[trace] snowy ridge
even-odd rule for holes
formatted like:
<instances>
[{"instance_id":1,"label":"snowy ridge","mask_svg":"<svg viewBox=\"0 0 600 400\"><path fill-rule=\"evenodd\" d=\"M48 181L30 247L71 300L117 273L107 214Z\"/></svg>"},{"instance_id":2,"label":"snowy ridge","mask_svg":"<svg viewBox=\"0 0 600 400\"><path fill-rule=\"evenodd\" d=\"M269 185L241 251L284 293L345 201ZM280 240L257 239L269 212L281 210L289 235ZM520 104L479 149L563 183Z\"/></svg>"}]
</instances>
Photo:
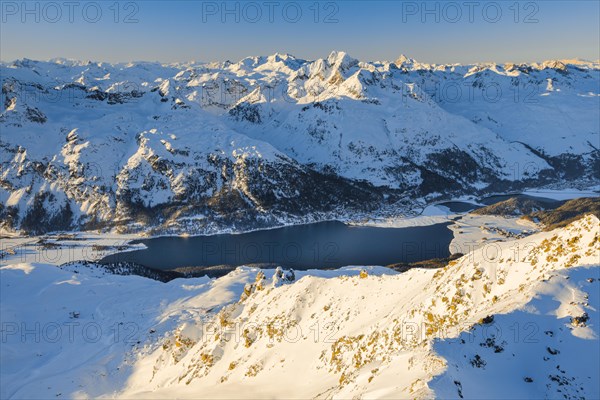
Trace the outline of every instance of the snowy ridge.
<instances>
[{"instance_id":1,"label":"snowy ridge","mask_svg":"<svg viewBox=\"0 0 600 400\"><path fill-rule=\"evenodd\" d=\"M47 62L24 60L0 64L2 82L0 208L3 229L36 232L59 229L117 228L130 231L154 229L164 232L220 230L236 221L240 229L311 220L368 214L385 208L405 211L439 198L546 186L586 188L598 179L599 161L598 137L600 64L567 59L528 65L426 65L403 56L395 62L363 62L343 52L332 52L327 58L309 61L285 54L246 58L238 62L161 64L144 62L119 64L58 60Z\"/></svg>"},{"instance_id":2,"label":"snowy ridge","mask_svg":"<svg viewBox=\"0 0 600 400\"><path fill-rule=\"evenodd\" d=\"M533 303L561 320L553 324L565 331L564 336L574 336L587 342L590 349L598 349L598 322L579 324L577 319L591 312L597 317L597 293L588 299L598 287L598 269L584 270L572 276L581 278L572 284L557 270L579 266L598 266L600 247L597 217L589 216L561 230L540 234L514 242L500 243L498 258L486 261L480 252L471 253L440 270L412 270L399 275L370 276L365 274L327 279L308 276L291 285L273 285L259 273L254 284L247 287L239 302L223 308L212 320L196 325L187 324L176 330L174 336L140 362L123 395L140 397L172 395L187 397L186 393L202 393L205 397L254 396L269 397L371 397L420 398L434 395L427 383L435 376L444 373L448 363L435 353L432 340L438 338L450 340L474 324L492 322L490 315L510 313L519 308L535 322L537 312L524 306L540 293L550 297L546 300ZM597 376L593 381L582 380L571 387L535 384L534 397L557 397L557 390L572 396L598 396ZM447 379L437 379L434 388L448 396L458 396L456 385ZM590 359L586 364L585 375L595 377L598 366L592 367ZM578 376L578 362L567 362L573 370L562 373ZM518 378L523 393L532 393L522 376ZM505 383L488 396L494 398L502 397ZM477 398L473 392L469 393L469 382L462 382L461 392ZM579 287L583 276L596 278L584 288ZM561 303L558 310L551 304L555 299ZM548 334L541 333L536 338L543 341ZM510 319L506 323L499 328L508 330ZM468 371L457 373L468 376Z\"/></svg>"},{"instance_id":3,"label":"snowy ridge","mask_svg":"<svg viewBox=\"0 0 600 400\"><path fill-rule=\"evenodd\" d=\"M599 220L591 214L565 227L518 240L489 244L437 270L414 269L400 275L381 267L348 267L333 271L308 271L291 274L242 267L221 278L176 279L165 284L134 276L105 275L95 269L70 267L68 271L41 264L13 264L2 268L1 317L5 328L2 358L2 398L44 398L51 397L180 398L282 397L299 398L429 398L433 397L498 398L548 397L595 398L600 394L597 359L600 333L598 329L600 245ZM37 321L44 327L76 322L73 342L63 331L57 343L53 329L40 334L44 339L34 343L32 334L21 336L20 322L32 327ZM98 341L81 334L79 328L95 323L103 333ZM26 283L30 289L24 298L20 288ZM115 338L115 325L121 334Z\"/></svg>"}]
</instances>

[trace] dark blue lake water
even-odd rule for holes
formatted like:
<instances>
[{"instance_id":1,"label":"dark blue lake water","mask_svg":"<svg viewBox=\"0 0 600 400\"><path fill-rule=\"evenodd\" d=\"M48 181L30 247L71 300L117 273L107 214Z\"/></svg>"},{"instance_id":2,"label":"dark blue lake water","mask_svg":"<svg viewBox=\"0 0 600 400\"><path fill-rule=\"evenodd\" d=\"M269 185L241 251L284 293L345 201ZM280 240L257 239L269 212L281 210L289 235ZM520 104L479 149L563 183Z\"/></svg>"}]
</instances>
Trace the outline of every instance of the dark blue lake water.
<instances>
[{"instance_id":1,"label":"dark blue lake water","mask_svg":"<svg viewBox=\"0 0 600 400\"><path fill-rule=\"evenodd\" d=\"M101 262L134 262L154 269L167 270L183 267L237 266L252 264L272 264L297 269L320 268L335 268L348 265L386 265L394 263L418 261L449 256L448 246L453 237L447 223L420 227L386 228L350 226L340 222L321 222L312 224L285 227L239 234L224 234L188 237L161 237L134 241L131 243L143 243L147 249L115 254L104 258Z\"/></svg>"},{"instance_id":2,"label":"dark blue lake water","mask_svg":"<svg viewBox=\"0 0 600 400\"><path fill-rule=\"evenodd\" d=\"M449 226L451 222L419 227L387 228L350 226L340 222L333 221L284 227L239 234L223 234L187 237L162 237L132 241L133 245L141 242L147 249L114 254L101 259L103 263L131 262L155 269L166 270L189 267L200 268L221 267L225 271L240 265L280 266L294 269L333 268L350 265L384 265L421 261L434 258L441 258L450 256L448 248L453 236ZM526 197L547 202L549 207L556 206L562 203L554 200L522 195L498 195L479 200L480 204L493 204L514 197ZM457 213L463 213L480 207L470 202L451 201L440 204Z\"/></svg>"}]
</instances>

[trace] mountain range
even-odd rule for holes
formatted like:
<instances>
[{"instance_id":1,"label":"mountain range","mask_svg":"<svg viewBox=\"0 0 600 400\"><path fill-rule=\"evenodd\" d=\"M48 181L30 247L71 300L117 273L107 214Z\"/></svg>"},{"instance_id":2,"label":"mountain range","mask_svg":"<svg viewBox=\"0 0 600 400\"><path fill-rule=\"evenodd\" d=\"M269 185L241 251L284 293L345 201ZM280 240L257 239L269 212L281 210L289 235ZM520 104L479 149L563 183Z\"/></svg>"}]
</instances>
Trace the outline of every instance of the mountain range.
<instances>
[{"instance_id":1,"label":"mountain range","mask_svg":"<svg viewBox=\"0 0 600 400\"><path fill-rule=\"evenodd\" d=\"M357 219L367 215L417 212L425 205L437 200L544 187L592 187L600 178L600 63L572 60L525 64L430 65L402 56L394 62L364 62L336 50L323 59L304 60L285 54L246 58L237 62L163 64L146 62L115 64L64 60L36 61L26 59L0 64L2 89L0 123L0 229L40 234L49 230L110 229L156 233L238 230L336 218Z\"/></svg>"}]
</instances>

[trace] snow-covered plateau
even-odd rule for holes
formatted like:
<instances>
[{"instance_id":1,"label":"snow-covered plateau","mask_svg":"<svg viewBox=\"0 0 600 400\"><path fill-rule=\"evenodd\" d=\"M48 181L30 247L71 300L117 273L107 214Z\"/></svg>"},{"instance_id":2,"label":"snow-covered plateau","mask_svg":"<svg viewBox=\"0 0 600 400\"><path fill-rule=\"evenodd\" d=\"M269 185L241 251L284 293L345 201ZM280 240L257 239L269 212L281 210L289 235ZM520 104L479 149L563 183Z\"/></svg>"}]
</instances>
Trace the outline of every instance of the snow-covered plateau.
<instances>
[{"instance_id":1,"label":"snow-covered plateau","mask_svg":"<svg viewBox=\"0 0 600 400\"><path fill-rule=\"evenodd\" d=\"M550 61L533 64L426 65L403 56L394 62L362 62L342 52L333 52L326 58L308 61L284 54L246 58L237 62L164 64L144 62L113 64L58 59L46 62L25 59L0 64L2 86L0 124L0 230L38 234L50 231L98 229L155 234L176 233L206 233L227 230L243 230L336 218L358 220L418 212L426 205L439 200L511 191L597 187L600 168L600 63L575 60Z\"/></svg>"},{"instance_id":2,"label":"snow-covered plateau","mask_svg":"<svg viewBox=\"0 0 600 400\"><path fill-rule=\"evenodd\" d=\"M175 279L165 283L137 276L119 276L88 264L51 265L8 258L0 269L0 318L1 322L0 397L13 399L84 398L332 398L538 398L595 399L600 397L600 327L600 220L589 214L562 228L535 233L524 238L490 242L439 269L414 268L400 274L384 267L349 267L328 271L311 270L294 273L241 267L220 278Z\"/></svg>"}]
</instances>

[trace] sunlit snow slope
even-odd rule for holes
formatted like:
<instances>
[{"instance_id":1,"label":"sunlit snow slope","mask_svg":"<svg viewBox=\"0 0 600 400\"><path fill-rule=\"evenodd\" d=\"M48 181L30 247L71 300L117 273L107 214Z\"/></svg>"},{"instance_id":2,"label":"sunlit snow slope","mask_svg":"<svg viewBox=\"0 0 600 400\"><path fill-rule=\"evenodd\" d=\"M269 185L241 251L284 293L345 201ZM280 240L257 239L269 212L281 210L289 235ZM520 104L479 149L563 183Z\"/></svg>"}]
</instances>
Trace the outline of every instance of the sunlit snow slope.
<instances>
[{"instance_id":1,"label":"sunlit snow slope","mask_svg":"<svg viewBox=\"0 0 600 400\"><path fill-rule=\"evenodd\" d=\"M356 398L577 398L599 398L598 330L600 245L599 219L589 215L565 227L514 241L491 243L439 269L413 269L399 275L384 268L347 268L335 271L309 271L290 276L242 267L220 279L178 279L165 284L138 277L103 275L102 270L76 265L63 269L43 264L13 264L1 269L1 310L3 329L1 391L2 398L90 397L145 398ZM36 341L34 324L39 323L40 339ZM66 323L73 324L72 342Z\"/></svg>"}]
</instances>

